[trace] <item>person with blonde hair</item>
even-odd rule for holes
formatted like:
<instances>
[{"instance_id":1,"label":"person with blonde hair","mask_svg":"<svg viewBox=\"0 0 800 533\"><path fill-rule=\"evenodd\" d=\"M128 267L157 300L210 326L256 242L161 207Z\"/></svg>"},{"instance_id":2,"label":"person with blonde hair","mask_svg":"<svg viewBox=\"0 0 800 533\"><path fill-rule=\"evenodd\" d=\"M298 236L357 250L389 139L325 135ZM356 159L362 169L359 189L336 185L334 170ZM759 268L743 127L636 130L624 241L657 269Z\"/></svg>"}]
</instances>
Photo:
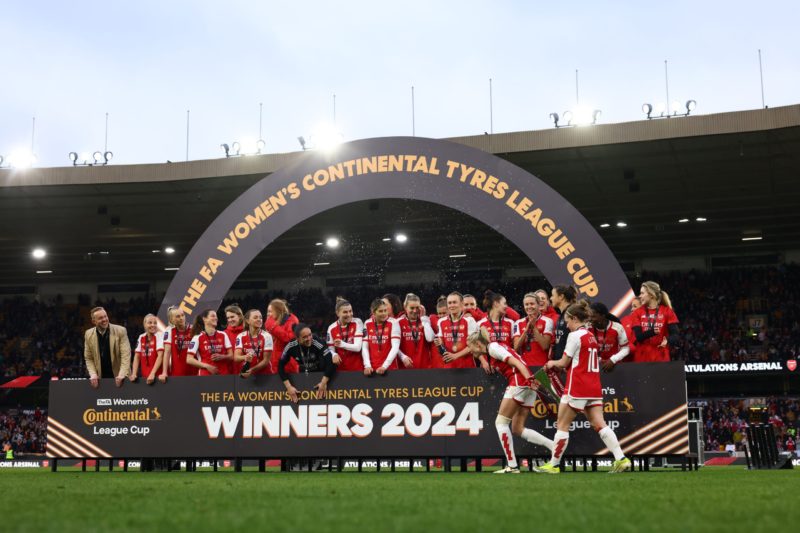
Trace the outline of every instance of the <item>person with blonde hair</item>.
<instances>
[{"instance_id":1,"label":"person with blonde hair","mask_svg":"<svg viewBox=\"0 0 800 533\"><path fill-rule=\"evenodd\" d=\"M370 309L372 316L364 324L362 350L363 372L366 377L375 373L379 375L385 374L387 370L398 368L395 360L400 350L400 328L396 319L389 317L389 307L381 298L375 298L371 304Z\"/></svg>"},{"instance_id":2,"label":"person with blonde hair","mask_svg":"<svg viewBox=\"0 0 800 533\"><path fill-rule=\"evenodd\" d=\"M276 298L269 302L267 309L267 318L264 324L264 329L273 337L272 368L278 368L279 360L286 345L296 338L294 330L299 322L298 317L291 313L287 300ZM294 359L290 359L287 363L286 368L286 373L296 373L299 367Z\"/></svg>"},{"instance_id":3,"label":"person with blonde hair","mask_svg":"<svg viewBox=\"0 0 800 533\"><path fill-rule=\"evenodd\" d=\"M162 369L159 379L162 383L167 381L167 375L178 376L188 376L197 375L197 370L192 368L186 361L190 342L193 336L191 327L187 326L185 312L179 307L174 306L168 309L167 318L169 325L163 335L163 341L164 349Z\"/></svg>"},{"instance_id":4,"label":"person with blonde hair","mask_svg":"<svg viewBox=\"0 0 800 533\"><path fill-rule=\"evenodd\" d=\"M158 324L156 316L152 314L147 314L143 320L143 324L145 331L138 338L134 354L134 359L131 373L129 377L131 382L135 382L139 375L146 376L146 382L149 386L154 383L158 372L163 362L163 355L164 351L163 336L158 333Z\"/></svg>"},{"instance_id":5,"label":"person with blonde hair","mask_svg":"<svg viewBox=\"0 0 800 533\"><path fill-rule=\"evenodd\" d=\"M404 299L404 314L398 320L401 338L400 350L398 356L401 363L400 368L426 369L431 367L431 347L435 334L432 328L430 318L422 315L422 308L419 296L409 292Z\"/></svg>"},{"instance_id":6,"label":"person with blonde hair","mask_svg":"<svg viewBox=\"0 0 800 533\"><path fill-rule=\"evenodd\" d=\"M481 365L487 369L486 356L489 356L491 370L501 374L507 379L507 386L499 407L495 425L507 463L505 468L495 471L496 474L520 473L515 453L512 433L533 444L543 446L552 452L553 442L534 430L525 427L525 421L537 397L535 389L537 384L522 358L516 351L498 342L492 342L486 329L482 328L467 337L467 346L473 356L481 361Z\"/></svg>"},{"instance_id":7,"label":"person with blonde hair","mask_svg":"<svg viewBox=\"0 0 800 533\"><path fill-rule=\"evenodd\" d=\"M641 306L631 313L632 330L636 340L635 362L664 362L670 360L669 345L677 343L678 339L678 318L674 311L668 294L654 281L646 281L641 284L640 294Z\"/></svg>"},{"instance_id":8,"label":"person with blonde hair","mask_svg":"<svg viewBox=\"0 0 800 533\"><path fill-rule=\"evenodd\" d=\"M556 424L557 430L553 440L554 444L550 461L542 466L533 468L537 472L551 474L560 474L560 463L568 444L570 428L578 412L582 412L615 459L612 468L611 473L623 472L631 469L631 461L625 457L614 431L606 425L603 414L603 401L600 374L600 353L596 338L587 327L591 312L587 302L581 301L568 306L562 315L569 331L562 357L558 360L547 361L546 369L560 368L568 370L565 389L560 401Z\"/></svg>"}]
</instances>

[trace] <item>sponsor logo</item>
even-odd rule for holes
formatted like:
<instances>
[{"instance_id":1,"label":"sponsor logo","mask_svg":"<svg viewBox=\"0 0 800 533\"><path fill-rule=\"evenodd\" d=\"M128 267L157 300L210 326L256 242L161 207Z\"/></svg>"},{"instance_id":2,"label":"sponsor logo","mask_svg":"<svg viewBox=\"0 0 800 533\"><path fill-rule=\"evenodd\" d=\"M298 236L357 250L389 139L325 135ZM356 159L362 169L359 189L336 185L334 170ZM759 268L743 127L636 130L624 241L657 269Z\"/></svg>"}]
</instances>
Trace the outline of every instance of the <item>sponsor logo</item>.
<instances>
[{"instance_id":1,"label":"sponsor logo","mask_svg":"<svg viewBox=\"0 0 800 533\"><path fill-rule=\"evenodd\" d=\"M603 407L604 414L620 414L635 413L635 408L627 396L620 399L616 398L604 402ZM556 417L558 412L558 404L551 402L544 403L538 398L531 409L532 415L536 418L542 419L550 417Z\"/></svg>"},{"instance_id":2,"label":"sponsor logo","mask_svg":"<svg viewBox=\"0 0 800 533\"><path fill-rule=\"evenodd\" d=\"M157 407L149 408L142 409L122 410L110 408L102 410L90 409L85 410L83 416L83 421L85 425L90 426L101 423L156 421L161 420L162 417Z\"/></svg>"},{"instance_id":3,"label":"sponsor logo","mask_svg":"<svg viewBox=\"0 0 800 533\"><path fill-rule=\"evenodd\" d=\"M797 367L797 360L793 359L789 360L787 360L786 365L788 370L790 371L794 371Z\"/></svg>"},{"instance_id":4,"label":"sponsor logo","mask_svg":"<svg viewBox=\"0 0 800 533\"><path fill-rule=\"evenodd\" d=\"M112 404L112 400L107 398L105 399L97 399L96 405L99 406L111 406Z\"/></svg>"}]
</instances>

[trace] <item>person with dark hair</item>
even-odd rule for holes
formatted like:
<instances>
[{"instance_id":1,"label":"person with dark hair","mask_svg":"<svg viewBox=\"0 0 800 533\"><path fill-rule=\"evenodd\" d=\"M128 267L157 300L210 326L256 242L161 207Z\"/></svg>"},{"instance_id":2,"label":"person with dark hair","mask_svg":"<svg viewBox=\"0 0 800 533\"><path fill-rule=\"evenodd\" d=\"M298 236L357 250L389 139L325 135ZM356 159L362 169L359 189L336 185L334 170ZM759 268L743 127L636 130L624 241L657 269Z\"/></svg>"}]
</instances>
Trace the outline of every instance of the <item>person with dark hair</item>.
<instances>
[{"instance_id":1,"label":"person with dark hair","mask_svg":"<svg viewBox=\"0 0 800 533\"><path fill-rule=\"evenodd\" d=\"M562 315L570 332L561 359L548 361L547 369L562 368L568 369L565 391L561 398L556 425L557 431L553 440L554 446L550 462L534 469L538 472L552 474L560 474L560 462L568 445L570 428L578 412L583 412L590 423L615 459L611 471L612 473L623 472L631 469L631 461L625 457L614 431L604 422L602 388L600 378L600 363L598 346L595 337L586 327L590 312L587 302L572 303L563 311Z\"/></svg>"},{"instance_id":2,"label":"person with dark hair","mask_svg":"<svg viewBox=\"0 0 800 533\"><path fill-rule=\"evenodd\" d=\"M326 398L328 383L336 371L336 366L333 361L331 352L325 345L313 336L311 329L308 325L299 322L295 328L295 338L286 345L279 361L278 372L285 386L291 401L295 403L299 401L298 391L291 382L287 370L287 366L290 360L294 361L298 367L300 372L307 374L314 372L324 372L320 382L315 385L317 400Z\"/></svg>"},{"instance_id":3,"label":"person with dark hair","mask_svg":"<svg viewBox=\"0 0 800 533\"><path fill-rule=\"evenodd\" d=\"M228 337L232 346L235 346L237 337L244 331L244 313L240 306L236 304L225 306L226 326L224 332ZM229 374L236 374L238 369L233 358L229 363L226 371L220 373Z\"/></svg>"},{"instance_id":4,"label":"person with dark hair","mask_svg":"<svg viewBox=\"0 0 800 533\"><path fill-rule=\"evenodd\" d=\"M267 312L267 318L264 325L264 329L273 337L273 349L272 362L273 368L277 368L278 362L285 347L288 343L295 339L294 329L299 322L298 317L291 313L287 302L283 299L275 298L268 303ZM287 372L292 373L296 373L298 369L296 362L293 359L288 362Z\"/></svg>"},{"instance_id":5,"label":"person with dark hair","mask_svg":"<svg viewBox=\"0 0 800 533\"><path fill-rule=\"evenodd\" d=\"M642 306L632 313L632 329L637 342L636 362L662 362L670 360L669 344L676 345L680 339L678 333L678 319L674 311L669 297L666 292L661 289L658 283L651 281L644 281L641 286L640 295Z\"/></svg>"},{"instance_id":6,"label":"person with dark hair","mask_svg":"<svg viewBox=\"0 0 800 533\"><path fill-rule=\"evenodd\" d=\"M436 333L438 330L439 321L447 316L447 296L441 294L436 301L435 309L436 313L430 316L431 326L434 333L434 341L430 346L430 368L445 368L445 364L440 353L439 346L435 343Z\"/></svg>"},{"instance_id":7,"label":"person with dark hair","mask_svg":"<svg viewBox=\"0 0 800 533\"><path fill-rule=\"evenodd\" d=\"M385 374L388 369L396 369L397 365L395 360L399 352L401 339L400 328L396 319L388 317L389 307L381 298L375 298L371 304L370 309L372 315L364 324L362 351L363 368L364 375L369 376L374 372L380 375Z\"/></svg>"},{"instance_id":8,"label":"person with dark hair","mask_svg":"<svg viewBox=\"0 0 800 533\"><path fill-rule=\"evenodd\" d=\"M398 319L403 316L404 312L403 304L401 300L398 295L392 293L388 293L383 295L382 299L388 307L389 313L389 318L393 318Z\"/></svg>"},{"instance_id":9,"label":"person with dark hair","mask_svg":"<svg viewBox=\"0 0 800 533\"><path fill-rule=\"evenodd\" d=\"M577 293L574 287L563 285L554 286L551 292L551 302L553 306L559 313L559 318L555 326L555 333L554 342L551 352L551 358L555 360L561 359L566 343L566 338L569 332L564 317L564 313L569 306L576 301Z\"/></svg>"},{"instance_id":10,"label":"person with dark hair","mask_svg":"<svg viewBox=\"0 0 800 533\"><path fill-rule=\"evenodd\" d=\"M334 363L338 366L338 371L363 371L362 347L364 326L361 320L353 316L353 308L349 301L341 297L337 297L335 308L337 320L328 327L327 334L327 345L332 354Z\"/></svg>"},{"instance_id":11,"label":"person with dark hair","mask_svg":"<svg viewBox=\"0 0 800 533\"><path fill-rule=\"evenodd\" d=\"M84 336L84 359L89 375L91 386L96 389L99 385L99 378L114 378L116 386L120 387L131 371L131 350L126 328L109 323L107 312L101 307L95 307L90 312L91 320L95 327L88 329Z\"/></svg>"},{"instance_id":12,"label":"person with dark hair","mask_svg":"<svg viewBox=\"0 0 800 533\"><path fill-rule=\"evenodd\" d=\"M248 378L253 374L276 374L276 369L271 364L274 345L271 335L262 329L263 319L260 311L256 309L250 309L244 315L244 322L246 329L239 334L236 339L234 355L235 363L235 369L242 378Z\"/></svg>"},{"instance_id":13,"label":"person with dark hair","mask_svg":"<svg viewBox=\"0 0 800 533\"><path fill-rule=\"evenodd\" d=\"M512 347L515 330L514 321L506 316L507 307L508 308L505 297L490 290L485 291L483 305L487 312L486 316L477 322L478 329L483 328L487 331L490 342L496 342L508 347Z\"/></svg>"},{"instance_id":14,"label":"person with dark hair","mask_svg":"<svg viewBox=\"0 0 800 533\"><path fill-rule=\"evenodd\" d=\"M439 320L437 335L434 342L437 346L441 346L445 351L439 355L444 363L444 368L475 368L475 361L466 342L466 337L478 330L476 323L472 316L464 313L463 306L463 296L459 293L454 291L447 296L448 315Z\"/></svg>"},{"instance_id":15,"label":"person with dark hair","mask_svg":"<svg viewBox=\"0 0 800 533\"><path fill-rule=\"evenodd\" d=\"M207 309L196 317L192 330L193 336L187 352L187 364L199 369L197 376L203 376L223 374L223 368L229 367L229 363L233 358L233 348L229 338L224 332L216 329L218 322L217 314L213 309Z\"/></svg>"},{"instance_id":16,"label":"person with dark hair","mask_svg":"<svg viewBox=\"0 0 800 533\"><path fill-rule=\"evenodd\" d=\"M627 334L615 315L611 314L605 304L599 302L595 302L590 305L589 321L591 325L589 329L596 338L603 370L608 372L613 371L615 365L628 356L629 352Z\"/></svg>"}]
</instances>

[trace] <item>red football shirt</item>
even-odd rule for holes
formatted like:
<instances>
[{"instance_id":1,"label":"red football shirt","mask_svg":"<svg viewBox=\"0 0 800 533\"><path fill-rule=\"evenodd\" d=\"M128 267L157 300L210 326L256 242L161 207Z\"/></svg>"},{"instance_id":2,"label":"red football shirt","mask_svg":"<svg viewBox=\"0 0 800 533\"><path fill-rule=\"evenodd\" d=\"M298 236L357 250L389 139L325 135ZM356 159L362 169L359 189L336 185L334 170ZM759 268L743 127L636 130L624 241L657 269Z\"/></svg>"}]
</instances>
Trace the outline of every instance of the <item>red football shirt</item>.
<instances>
[{"instance_id":1,"label":"red football shirt","mask_svg":"<svg viewBox=\"0 0 800 533\"><path fill-rule=\"evenodd\" d=\"M400 341L400 330L396 319L389 318L379 326L372 317L365 322L363 335L362 354L363 363L365 367L368 365L374 370L384 366L389 369L397 369L396 353L390 358L393 340Z\"/></svg>"},{"instance_id":2,"label":"red football shirt","mask_svg":"<svg viewBox=\"0 0 800 533\"><path fill-rule=\"evenodd\" d=\"M198 335L194 336L189 346L188 354L192 355L201 362L210 364L216 366L219 370L219 374L223 374L230 369L229 361L212 361L212 355L217 354L224 354L233 349L229 337L222 331L216 331L213 335L209 335L204 331ZM213 375L204 369L198 369L199 371L197 375L202 376Z\"/></svg>"},{"instance_id":3,"label":"red football shirt","mask_svg":"<svg viewBox=\"0 0 800 533\"><path fill-rule=\"evenodd\" d=\"M677 317L672 308L660 304L656 309L650 309L642 306L631 313L632 327L639 326L643 332L654 331L654 336L637 343L636 356L635 362L661 362L670 360L669 347L661 348L659 345L668 334L668 326L679 322Z\"/></svg>"},{"instance_id":4,"label":"red football shirt","mask_svg":"<svg viewBox=\"0 0 800 533\"><path fill-rule=\"evenodd\" d=\"M149 338L145 332L138 337L135 353L139 355L140 368L138 374L140 377L147 378L154 368L159 352L163 352L164 347L163 342L163 336L158 333Z\"/></svg>"},{"instance_id":5,"label":"red football shirt","mask_svg":"<svg viewBox=\"0 0 800 533\"><path fill-rule=\"evenodd\" d=\"M522 353L520 354L525 362L529 366L544 366L549 358L549 350L544 350L535 340L533 336L527 333L528 323L528 316L517 322L515 326L515 338L524 334L526 338L522 345ZM551 346L554 335L554 323L549 317L542 315L537 319L535 327L542 335L548 336L551 340Z\"/></svg>"},{"instance_id":6,"label":"red football shirt","mask_svg":"<svg viewBox=\"0 0 800 533\"><path fill-rule=\"evenodd\" d=\"M600 368L599 349L594 334L582 327L568 335L564 354L572 359L568 369L565 393L576 399L589 399L602 398L602 389L600 379Z\"/></svg>"},{"instance_id":7,"label":"red football shirt","mask_svg":"<svg viewBox=\"0 0 800 533\"><path fill-rule=\"evenodd\" d=\"M175 326L171 326L164 332L163 341L164 346L170 345L170 365L168 374L174 376L197 376L197 369L192 367L186 363L186 358L188 351L189 345L193 336L191 327L187 327L182 331L178 330Z\"/></svg>"},{"instance_id":8,"label":"red football shirt","mask_svg":"<svg viewBox=\"0 0 800 533\"><path fill-rule=\"evenodd\" d=\"M363 371L362 349L363 333L364 326L361 320L357 318L353 318L346 326L342 326L338 320L329 326L327 332L327 346L333 355L338 355L342 361L338 367L338 371ZM342 340L342 345L337 349L334 343L337 340Z\"/></svg>"},{"instance_id":9,"label":"red football shirt","mask_svg":"<svg viewBox=\"0 0 800 533\"><path fill-rule=\"evenodd\" d=\"M431 368L431 359L432 357L431 348L433 336L433 332L429 324L425 324L423 320L410 321L406 315L398 320L401 338L400 351L413 360L413 369L424 369ZM406 367L398 360L398 367L402 369ZM438 348L436 353L438 357Z\"/></svg>"},{"instance_id":10,"label":"red football shirt","mask_svg":"<svg viewBox=\"0 0 800 533\"><path fill-rule=\"evenodd\" d=\"M470 315L464 314L454 321L449 315L439 319L437 335L441 340L447 352L456 353L462 350L466 347L466 340L469 334L477 331L477 325L474 319ZM475 363L474 358L468 354L450 363L446 363L442 362L442 368L475 368Z\"/></svg>"},{"instance_id":11,"label":"red football shirt","mask_svg":"<svg viewBox=\"0 0 800 533\"><path fill-rule=\"evenodd\" d=\"M249 350L253 350L254 356L250 364L251 369L265 358L269 358L270 364L260 369L257 374L273 374L277 373L277 369L271 366L271 353L273 350L273 340L270 334L263 330L255 337L251 337L249 331L245 330L236 337L235 350L241 350L243 355L246 355ZM236 373L241 373L243 367L246 362L234 362Z\"/></svg>"},{"instance_id":12,"label":"red football shirt","mask_svg":"<svg viewBox=\"0 0 800 533\"><path fill-rule=\"evenodd\" d=\"M504 316L498 321L493 321L488 315L477 322L477 328L485 328L489 335L490 342L497 342L511 349L513 340L515 328L513 320Z\"/></svg>"}]
</instances>

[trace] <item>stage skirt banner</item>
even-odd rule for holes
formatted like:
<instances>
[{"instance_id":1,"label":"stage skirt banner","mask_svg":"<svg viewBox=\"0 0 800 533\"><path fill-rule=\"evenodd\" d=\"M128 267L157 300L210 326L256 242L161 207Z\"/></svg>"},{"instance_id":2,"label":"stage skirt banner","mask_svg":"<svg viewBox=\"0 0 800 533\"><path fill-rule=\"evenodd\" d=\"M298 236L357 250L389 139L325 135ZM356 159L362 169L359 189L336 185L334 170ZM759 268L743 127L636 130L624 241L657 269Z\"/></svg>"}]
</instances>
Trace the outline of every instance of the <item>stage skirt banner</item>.
<instances>
[{"instance_id":1,"label":"stage skirt banner","mask_svg":"<svg viewBox=\"0 0 800 533\"><path fill-rule=\"evenodd\" d=\"M238 376L172 377L166 384L126 383L118 389L112 379L102 380L99 389L92 389L87 380L55 381L50 383L47 452L53 458L235 458L344 457L348 458L497 457L502 455L494 423L505 387L500 375L485 375L481 369L452 370L400 370L368 378L358 373L340 373L331 380L327 399L317 400L314 387L320 380L321 374L294 374L291 379L300 392L300 403L292 403L279 376L260 376L244 379ZM620 364L612 373L602 374L605 419L628 454L657 455L688 453L688 425L685 378L683 363ZM567 455L605 455L609 452L581 414L573 424ZM553 438L557 404L537 401L525 425ZM547 451L516 438L517 455L548 455Z\"/></svg>"}]
</instances>

